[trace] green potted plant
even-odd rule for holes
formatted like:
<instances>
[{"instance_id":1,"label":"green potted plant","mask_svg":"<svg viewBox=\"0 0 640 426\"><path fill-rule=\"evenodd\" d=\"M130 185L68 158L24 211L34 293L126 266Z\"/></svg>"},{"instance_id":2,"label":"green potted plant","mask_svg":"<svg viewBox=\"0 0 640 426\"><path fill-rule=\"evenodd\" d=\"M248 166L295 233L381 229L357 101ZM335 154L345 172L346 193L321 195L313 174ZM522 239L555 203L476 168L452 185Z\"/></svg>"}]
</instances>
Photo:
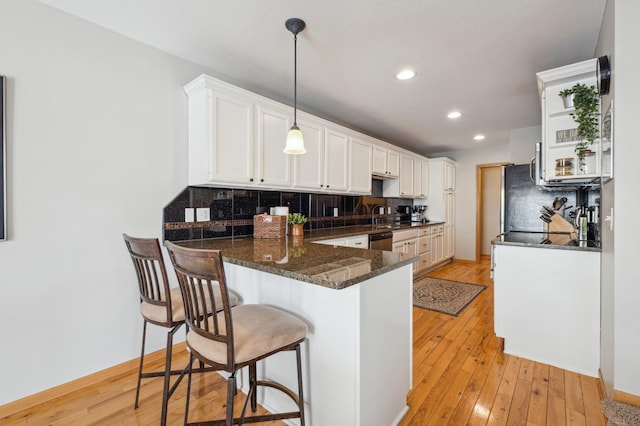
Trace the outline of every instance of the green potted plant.
<instances>
[{"instance_id":1,"label":"green potted plant","mask_svg":"<svg viewBox=\"0 0 640 426\"><path fill-rule=\"evenodd\" d=\"M565 108L569 108L573 107L573 100L574 96L573 92L571 88L567 89L565 89L559 92L559 96L562 97L564 105Z\"/></svg>"},{"instance_id":2,"label":"green potted plant","mask_svg":"<svg viewBox=\"0 0 640 426\"><path fill-rule=\"evenodd\" d=\"M571 116L578 125L577 134L581 138L575 148L575 151L579 161L579 168L583 171L585 164L585 156L590 146L598 136L599 130L599 97L597 92L595 86L588 86L577 82L572 88L561 91L559 95L564 98L571 95L573 96L573 101L574 111L570 113Z\"/></svg>"},{"instance_id":3,"label":"green potted plant","mask_svg":"<svg viewBox=\"0 0 640 426\"><path fill-rule=\"evenodd\" d=\"M303 236L303 226L307 221L306 217L300 213L289 213L287 220L290 227L290 235L295 236Z\"/></svg>"}]
</instances>

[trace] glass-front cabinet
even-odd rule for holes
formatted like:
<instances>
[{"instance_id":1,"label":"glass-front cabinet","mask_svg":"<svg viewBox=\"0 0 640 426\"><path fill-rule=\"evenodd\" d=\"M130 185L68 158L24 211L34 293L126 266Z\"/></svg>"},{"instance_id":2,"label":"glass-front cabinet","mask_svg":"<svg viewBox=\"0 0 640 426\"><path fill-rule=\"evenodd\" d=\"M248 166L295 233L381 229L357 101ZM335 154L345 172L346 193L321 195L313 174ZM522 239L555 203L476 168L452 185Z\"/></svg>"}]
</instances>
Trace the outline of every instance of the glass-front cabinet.
<instances>
[{"instance_id":1,"label":"glass-front cabinet","mask_svg":"<svg viewBox=\"0 0 640 426\"><path fill-rule=\"evenodd\" d=\"M579 84L596 87L596 66L597 58L537 73L538 86L540 91L542 112L542 146L540 162L540 168L541 176L545 182L570 182L594 180L601 177L602 151L602 146L600 138L596 138L592 144L587 144L587 150L582 161L577 157L576 146L580 143L582 138L578 135L578 124L572 115L575 111L571 98L565 100L560 93Z\"/></svg>"}]
</instances>

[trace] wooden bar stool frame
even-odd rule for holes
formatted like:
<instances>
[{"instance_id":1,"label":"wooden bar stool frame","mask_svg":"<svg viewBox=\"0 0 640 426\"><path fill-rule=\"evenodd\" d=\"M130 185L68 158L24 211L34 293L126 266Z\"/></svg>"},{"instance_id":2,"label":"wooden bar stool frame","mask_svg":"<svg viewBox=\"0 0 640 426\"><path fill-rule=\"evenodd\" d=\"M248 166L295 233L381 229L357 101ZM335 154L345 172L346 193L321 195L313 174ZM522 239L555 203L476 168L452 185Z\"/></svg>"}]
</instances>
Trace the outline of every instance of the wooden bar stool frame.
<instances>
[{"instance_id":1,"label":"wooden bar stool frame","mask_svg":"<svg viewBox=\"0 0 640 426\"><path fill-rule=\"evenodd\" d=\"M161 419L161 426L166 424L168 400L179 384L187 370L171 370L173 336L181 326L185 323L184 319L176 320L173 313L178 307L173 305L169 283L159 242L157 238L138 238L123 234L126 245L134 265L139 286L140 302L166 311L166 316L162 318L149 318L143 314L143 332L134 409L138 409L141 380L147 378L164 377ZM144 362L147 322L168 329L166 344L165 367L164 371L143 372L143 366ZM170 382L172 374L179 376L170 388Z\"/></svg>"},{"instance_id":2,"label":"wooden bar stool frame","mask_svg":"<svg viewBox=\"0 0 640 426\"><path fill-rule=\"evenodd\" d=\"M217 250L202 250L185 248L169 242L165 243L178 278L185 308L185 317L189 333L198 333L195 337L208 339L226 346L226 362L217 362L200 353L192 346L188 335L187 344L191 353L188 369L188 383L184 425L227 425L262 422L296 418L300 418L301 426L305 426L302 374L302 366L300 345L306 337L306 324L304 336L290 343L237 364L234 343L233 311L228 301L228 291L221 253ZM226 418L222 419L193 423L188 423L192 366L195 359L213 367L214 370L224 370L230 374L227 380L227 397ZM257 380L257 362L282 351L296 351L296 360L298 395L283 385L274 381ZM245 417L246 409L249 402L253 413L257 411L257 386L266 386L282 391L296 403L298 411ZM249 392L244 402L240 417L233 418L234 404L234 397L236 393L236 373L245 366L249 366ZM200 299L211 296L211 285L218 284L222 295L222 311L217 315L201 311L205 303ZM249 308L262 305L244 305L235 309Z\"/></svg>"}]
</instances>

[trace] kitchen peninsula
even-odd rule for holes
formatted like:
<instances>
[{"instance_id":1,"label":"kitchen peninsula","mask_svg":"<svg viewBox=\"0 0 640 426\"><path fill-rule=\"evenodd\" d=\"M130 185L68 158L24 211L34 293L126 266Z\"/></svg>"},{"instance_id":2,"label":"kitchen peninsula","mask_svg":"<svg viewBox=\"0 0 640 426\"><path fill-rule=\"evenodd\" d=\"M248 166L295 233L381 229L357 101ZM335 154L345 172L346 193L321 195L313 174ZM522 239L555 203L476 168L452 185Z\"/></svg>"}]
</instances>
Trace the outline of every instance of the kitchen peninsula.
<instances>
[{"instance_id":1,"label":"kitchen peninsula","mask_svg":"<svg viewBox=\"0 0 640 426\"><path fill-rule=\"evenodd\" d=\"M592 242L572 240L570 235L550 233L508 232L492 242L492 267L494 282L494 325L496 336L504 338L504 352L517 356L593 377L598 377L600 329L600 248Z\"/></svg>"},{"instance_id":2,"label":"kitchen peninsula","mask_svg":"<svg viewBox=\"0 0 640 426\"><path fill-rule=\"evenodd\" d=\"M412 263L416 260L415 256L389 252L316 244L307 238L256 239L244 237L240 238L191 240L176 243L193 248L222 250L229 287L239 295L243 304L260 303L272 305L291 312L306 321L309 326L308 338L303 347L303 362L307 425L314 426L336 424L363 425L395 425L407 411L406 396L411 387L412 285ZM259 366L259 375L267 376L295 389L294 359L292 354L282 354ZM266 408L275 412L288 409L288 401L275 392L271 393L267 390L260 401ZM248 382L244 376L240 383L245 390Z\"/></svg>"}]
</instances>

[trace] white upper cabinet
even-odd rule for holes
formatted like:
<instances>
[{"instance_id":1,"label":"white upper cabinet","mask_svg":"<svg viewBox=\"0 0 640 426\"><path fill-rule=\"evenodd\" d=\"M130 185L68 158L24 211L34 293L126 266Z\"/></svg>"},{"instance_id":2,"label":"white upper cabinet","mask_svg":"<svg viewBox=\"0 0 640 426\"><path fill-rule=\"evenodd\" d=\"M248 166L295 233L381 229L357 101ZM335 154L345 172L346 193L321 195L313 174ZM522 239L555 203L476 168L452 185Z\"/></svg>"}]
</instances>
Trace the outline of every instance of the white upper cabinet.
<instances>
[{"instance_id":1,"label":"white upper cabinet","mask_svg":"<svg viewBox=\"0 0 640 426\"><path fill-rule=\"evenodd\" d=\"M254 141L253 132L253 106L250 101L237 96L233 96L202 87L196 95L189 98L189 134L190 138L189 157L189 184L198 184L217 181L228 183L249 185L253 176Z\"/></svg>"},{"instance_id":2,"label":"white upper cabinet","mask_svg":"<svg viewBox=\"0 0 640 426\"><path fill-rule=\"evenodd\" d=\"M371 194L372 156L372 148L371 144L357 137L349 136L349 159L350 171L349 192L354 193Z\"/></svg>"},{"instance_id":3,"label":"white upper cabinet","mask_svg":"<svg viewBox=\"0 0 640 426\"><path fill-rule=\"evenodd\" d=\"M398 177L400 168L399 163L400 157L398 152L379 145L373 145L372 173L373 175L385 177Z\"/></svg>"},{"instance_id":4,"label":"white upper cabinet","mask_svg":"<svg viewBox=\"0 0 640 426\"><path fill-rule=\"evenodd\" d=\"M293 185L297 188L318 191L322 190L324 185L324 128L321 122L306 114L301 114L299 111L297 123L303 134L306 154L294 156L294 172Z\"/></svg>"},{"instance_id":5,"label":"white upper cabinet","mask_svg":"<svg viewBox=\"0 0 640 426\"><path fill-rule=\"evenodd\" d=\"M414 188L414 184L415 162L414 157L409 155L401 154L400 159L400 177L399 175L400 192L399 196L406 198L413 198L415 194Z\"/></svg>"},{"instance_id":6,"label":"white upper cabinet","mask_svg":"<svg viewBox=\"0 0 640 426\"><path fill-rule=\"evenodd\" d=\"M442 167L443 165L443 180L444 182L443 189L447 191L455 191L456 186L455 169L455 164L450 161L444 161Z\"/></svg>"},{"instance_id":7,"label":"white upper cabinet","mask_svg":"<svg viewBox=\"0 0 640 426\"><path fill-rule=\"evenodd\" d=\"M577 83L596 87L596 68L597 58L589 60L537 73L538 85L541 99L542 125L542 136L541 169L542 176L546 182L554 182L583 180L589 180L600 177L602 146L600 138L596 139L592 145L588 145L588 149L594 152L592 166L586 170L582 169L576 156L575 149L581 139L577 134L578 125L571 115L576 109L572 106L565 107L563 100L559 95L562 90L569 89ZM572 167L557 167L557 160L572 160Z\"/></svg>"},{"instance_id":8,"label":"white upper cabinet","mask_svg":"<svg viewBox=\"0 0 640 426\"><path fill-rule=\"evenodd\" d=\"M371 194L371 175L383 176L394 188L384 188L385 196L409 198L424 196L425 190L423 167L421 161L426 159L365 135L303 112L298 112L298 125L302 132L307 153L302 155L288 155L283 152L288 131L292 124L293 108L208 76L201 75L183 88L188 96L189 116L189 185L221 185L233 187L258 187L278 189L285 188L336 193Z\"/></svg>"},{"instance_id":9,"label":"white upper cabinet","mask_svg":"<svg viewBox=\"0 0 640 426\"><path fill-rule=\"evenodd\" d=\"M264 102L257 104L257 124L255 168L257 183L273 187L286 187L291 185L291 166L292 162L290 156L283 153L283 145L291 125L289 116L290 110L274 103L269 105Z\"/></svg>"},{"instance_id":10,"label":"white upper cabinet","mask_svg":"<svg viewBox=\"0 0 640 426\"><path fill-rule=\"evenodd\" d=\"M420 198L427 198L429 193L429 163L427 159L420 158L416 158L414 164L415 168L414 173L414 193L415 197Z\"/></svg>"},{"instance_id":11,"label":"white upper cabinet","mask_svg":"<svg viewBox=\"0 0 640 426\"><path fill-rule=\"evenodd\" d=\"M332 192L346 192L348 189L348 174L349 170L348 155L348 136L336 129L328 126L325 130L325 157L324 180L324 185L323 189Z\"/></svg>"}]
</instances>

